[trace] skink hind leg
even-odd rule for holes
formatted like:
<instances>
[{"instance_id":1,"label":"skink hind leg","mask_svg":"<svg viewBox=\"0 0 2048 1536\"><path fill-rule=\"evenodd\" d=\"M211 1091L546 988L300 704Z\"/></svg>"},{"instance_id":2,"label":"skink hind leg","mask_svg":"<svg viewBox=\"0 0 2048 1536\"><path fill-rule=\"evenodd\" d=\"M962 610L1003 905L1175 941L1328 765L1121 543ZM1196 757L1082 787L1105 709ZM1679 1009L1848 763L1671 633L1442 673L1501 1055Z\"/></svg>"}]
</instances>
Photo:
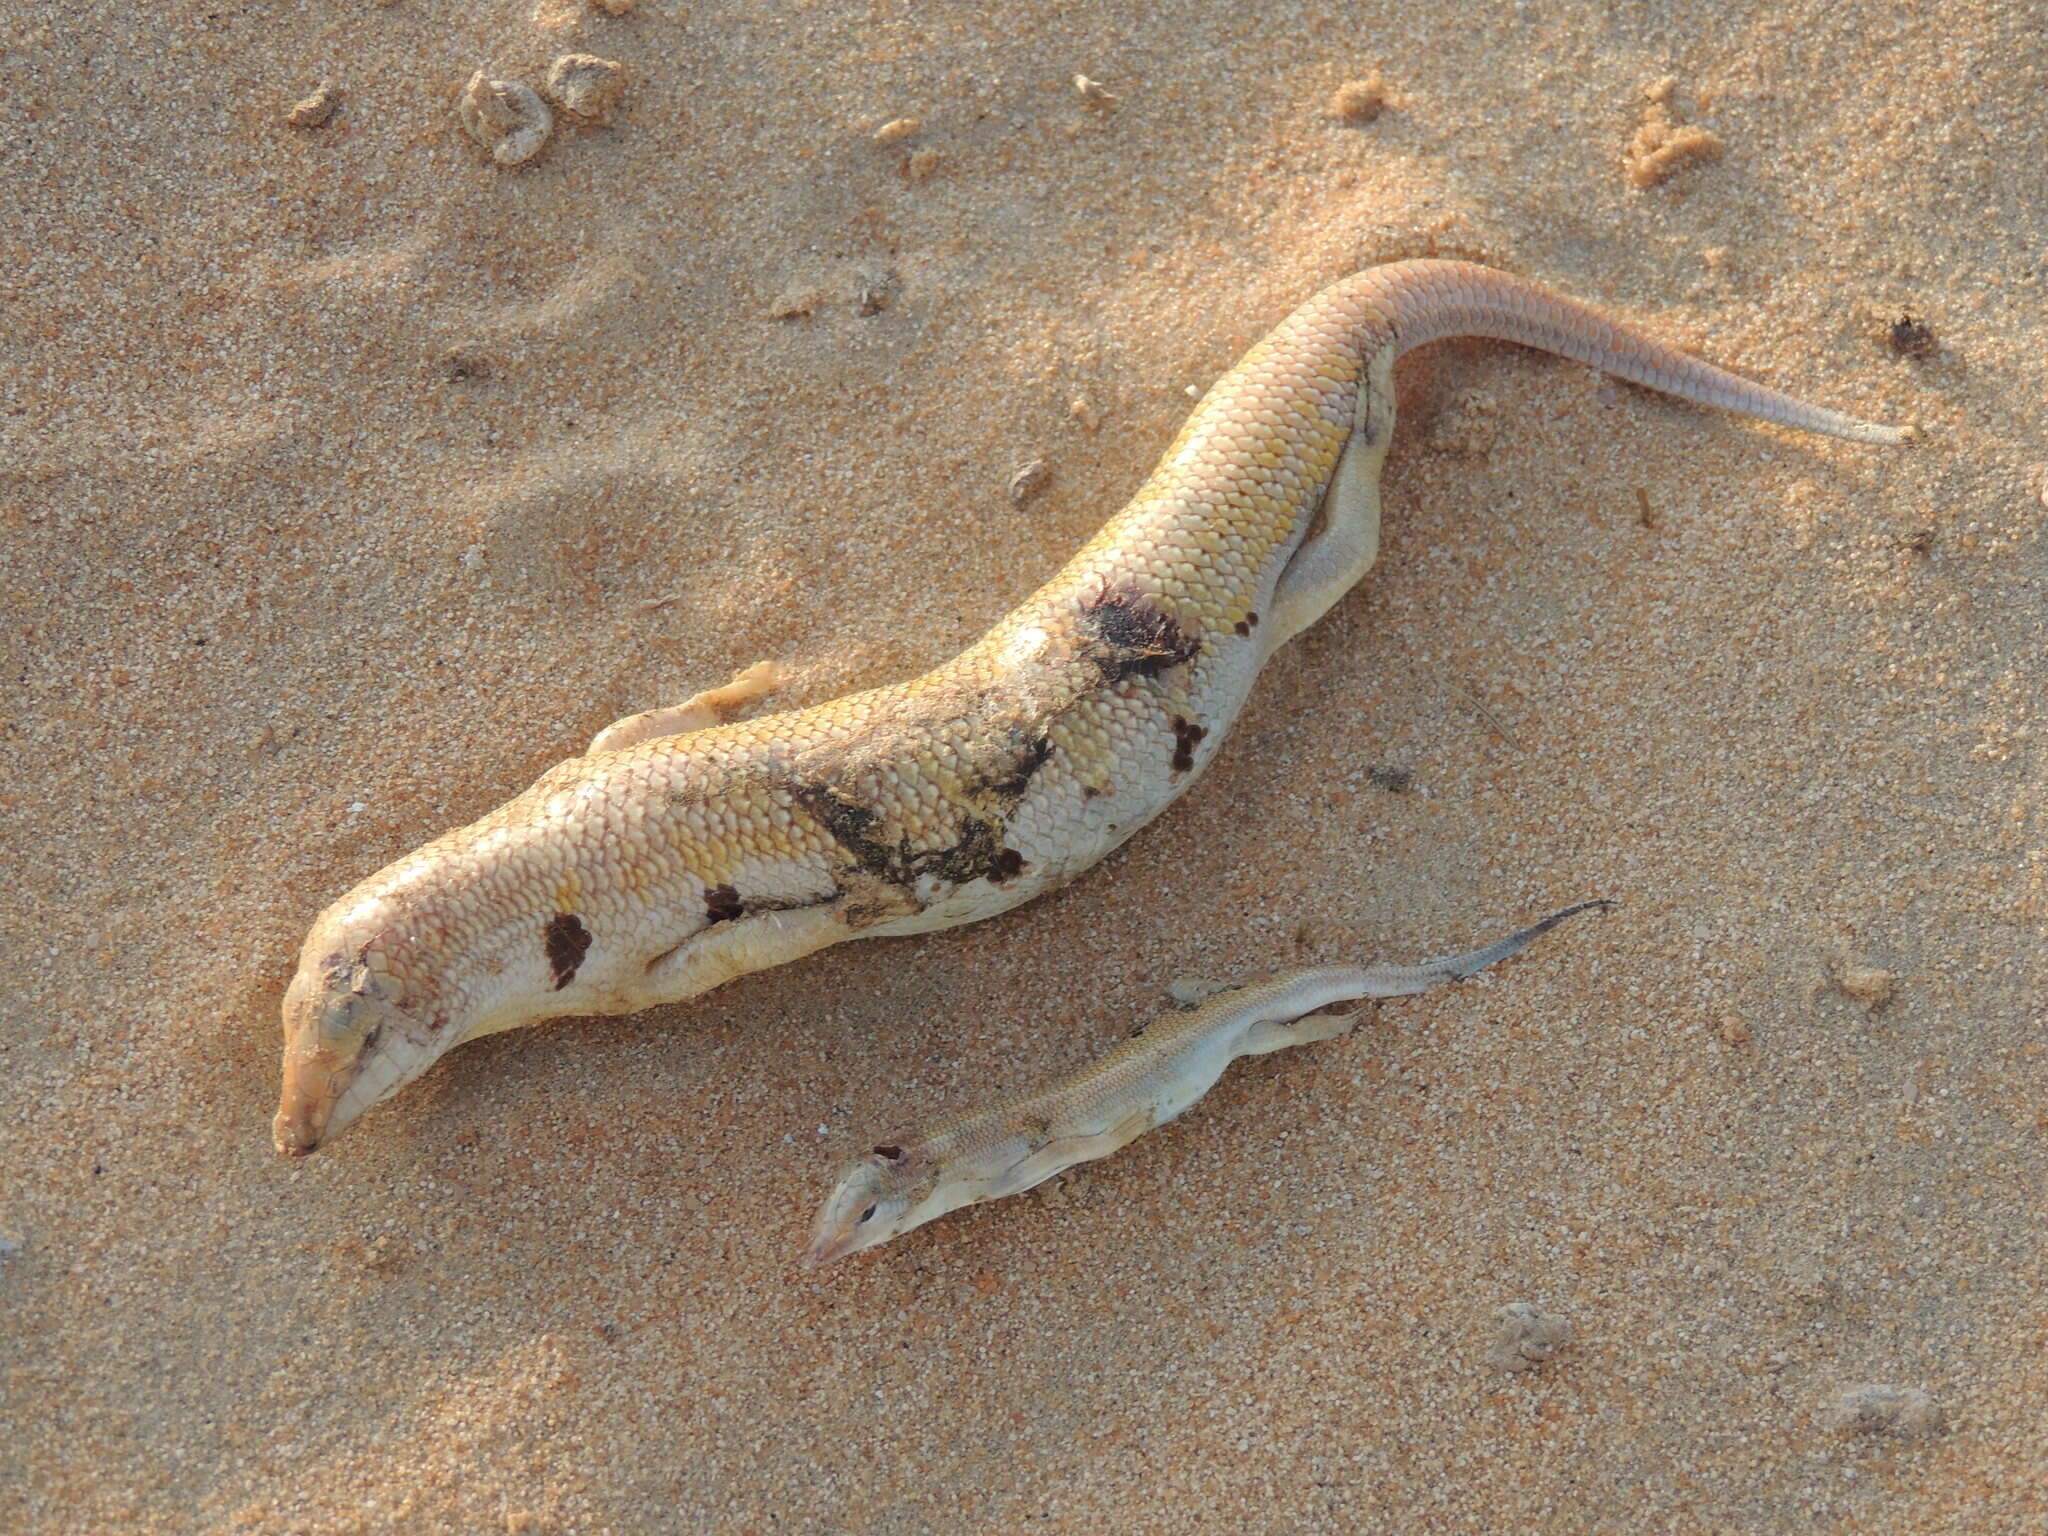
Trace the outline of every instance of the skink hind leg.
<instances>
[{"instance_id":1,"label":"skink hind leg","mask_svg":"<svg viewBox=\"0 0 2048 1536\"><path fill-rule=\"evenodd\" d=\"M623 717L595 735L587 750L591 753L616 751L658 737L684 734L725 722L745 706L780 689L792 674L778 662L760 661L736 674L727 684L698 693L680 705L652 709Z\"/></svg>"},{"instance_id":2,"label":"skink hind leg","mask_svg":"<svg viewBox=\"0 0 2048 1536\"><path fill-rule=\"evenodd\" d=\"M1352 433L1342 451L1321 509L1318 526L1291 558L1279 579L1269 623L1261 631L1275 648L1317 621L1361 579L1377 558L1380 518L1379 478L1394 428L1393 349L1387 346L1374 357L1360 391Z\"/></svg>"},{"instance_id":3,"label":"skink hind leg","mask_svg":"<svg viewBox=\"0 0 2048 1536\"><path fill-rule=\"evenodd\" d=\"M1352 1032L1367 1010L1363 1007L1314 1012L1294 1019L1261 1021L1251 1026L1244 1036L1240 1055L1264 1054L1293 1046L1341 1037Z\"/></svg>"}]
</instances>

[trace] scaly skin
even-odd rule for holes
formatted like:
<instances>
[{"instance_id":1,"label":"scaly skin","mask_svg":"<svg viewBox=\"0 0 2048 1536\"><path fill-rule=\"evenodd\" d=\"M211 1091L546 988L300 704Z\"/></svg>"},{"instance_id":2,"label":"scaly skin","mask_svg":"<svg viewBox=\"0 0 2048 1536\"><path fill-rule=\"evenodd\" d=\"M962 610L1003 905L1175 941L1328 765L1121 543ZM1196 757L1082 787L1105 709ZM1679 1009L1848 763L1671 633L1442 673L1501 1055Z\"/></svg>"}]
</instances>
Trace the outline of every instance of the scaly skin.
<instances>
[{"instance_id":1,"label":"scaly skin","mask_svg":"<svg viewBox=\"0 0 2048 1536\"><path fill-rule=\"evenodd\" d=\"M1185 792L1206 766L1272 652L1335 603L1371 564L1378 544L1378 475L1394 425L1393 360L1444 335L1494 336L1563 354L1666 393L1857 441L1898 442L1906 435L1797 401L1636 335L1589 309L1512 276L1463 263L1416 261L1367 270L1328 289L1290 316L1208 392L1139 493L1062 570L962 655L915 680L748 722L704 724L773 685L774 668L758 669L683 706L628 718L497 811L394 862L331 906L312 927L284 1003L284 1079L273 1135L281 1152L307 1154L462 1041L558 1016L623 1013L688 998L730 979L851 938L924 932L994 915L1057 886L1101 859Z\"/></svg>"},{"instance_id":2,"label":"scaly skin","mask_svg":"<svg viewBox=\"0 0 2048 1536\"><path fill-rule=\"evenodd\" d=\"M1413 995L1475 974L1515 954L1569 916L1614 905L1597 899L1566 908L1482 949L1407 966L1306 968L1222 990L1189 1011L1165 1014L1137 1030L1096 1061L1042 1090L1001 1100L917 1133L889 1136L845 1170L817 1214L804 1264L811 1268L880 1244L961 1207L1025 1192L1075 1164L1108 1156L1144 1133L1176 1118L1210 1090L1234 1060L1348 1033L1357 1015L1323 1012L1336 1003Z\"/></svg>"}]
</instances>

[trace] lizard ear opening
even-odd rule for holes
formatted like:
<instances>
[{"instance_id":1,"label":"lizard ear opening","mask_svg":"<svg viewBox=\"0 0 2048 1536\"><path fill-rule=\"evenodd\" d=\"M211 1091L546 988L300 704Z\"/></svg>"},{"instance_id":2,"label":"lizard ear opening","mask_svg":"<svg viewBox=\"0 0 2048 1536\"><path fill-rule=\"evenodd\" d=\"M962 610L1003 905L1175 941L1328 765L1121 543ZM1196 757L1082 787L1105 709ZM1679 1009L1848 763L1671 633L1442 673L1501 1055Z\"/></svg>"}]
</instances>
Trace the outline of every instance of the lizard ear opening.
<instances>
[{"instance_id":1,"label":"lizard ear opening","mask_svg":"<svg viewBox=\"0 0 2048 1536\"><path fill-rule=\"evenodd\" d=\"M874 1155L891 1164L903 1162L905 1155L903 1148L897 1145L878 1145L872 1149Z\"/></svg>"}]
</instances>

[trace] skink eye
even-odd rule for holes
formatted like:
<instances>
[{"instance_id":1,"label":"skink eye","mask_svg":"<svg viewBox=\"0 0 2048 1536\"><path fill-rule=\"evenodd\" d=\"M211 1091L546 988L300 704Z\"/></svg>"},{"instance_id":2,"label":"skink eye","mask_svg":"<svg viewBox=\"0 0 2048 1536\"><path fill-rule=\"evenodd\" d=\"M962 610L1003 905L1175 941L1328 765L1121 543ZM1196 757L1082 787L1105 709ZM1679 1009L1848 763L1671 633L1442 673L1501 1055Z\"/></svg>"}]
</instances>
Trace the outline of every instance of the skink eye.
<instances>
[{"instance_id":1,"label":"skink eye","mask_svg":"<svg viewBox=\"0 0 2048 1536\"><path fill-rule=\"evenodd\" d=\"M875 1204L870 1204L861 1214L858 1220L857 1224L864 1223L873 1217L876 1213L878 1206Z\"/></svg>"}]
</instances>

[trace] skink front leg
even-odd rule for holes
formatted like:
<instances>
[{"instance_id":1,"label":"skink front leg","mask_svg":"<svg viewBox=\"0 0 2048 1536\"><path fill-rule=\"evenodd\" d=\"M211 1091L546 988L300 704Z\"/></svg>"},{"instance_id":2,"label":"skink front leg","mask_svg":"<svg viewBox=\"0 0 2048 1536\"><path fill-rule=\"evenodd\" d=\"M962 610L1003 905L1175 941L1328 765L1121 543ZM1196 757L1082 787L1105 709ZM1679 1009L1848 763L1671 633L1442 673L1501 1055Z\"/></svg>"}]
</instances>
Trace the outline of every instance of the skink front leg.
<instances>
[{"instance_id":1,"label":"skink front leg","mask_svg":"<svg viewBox=\"0 0 2048 1536\"><path fill-rule=\"evenodd\" d=\"M735 675L727 684L698 693L680 705L658 708L629 715L604 728L590 741L588 753L614 752L653 738L685 734L725 722L745 706L780 689L792 674L778 662L760 661Z\"/></svg>"}]
</instances>

